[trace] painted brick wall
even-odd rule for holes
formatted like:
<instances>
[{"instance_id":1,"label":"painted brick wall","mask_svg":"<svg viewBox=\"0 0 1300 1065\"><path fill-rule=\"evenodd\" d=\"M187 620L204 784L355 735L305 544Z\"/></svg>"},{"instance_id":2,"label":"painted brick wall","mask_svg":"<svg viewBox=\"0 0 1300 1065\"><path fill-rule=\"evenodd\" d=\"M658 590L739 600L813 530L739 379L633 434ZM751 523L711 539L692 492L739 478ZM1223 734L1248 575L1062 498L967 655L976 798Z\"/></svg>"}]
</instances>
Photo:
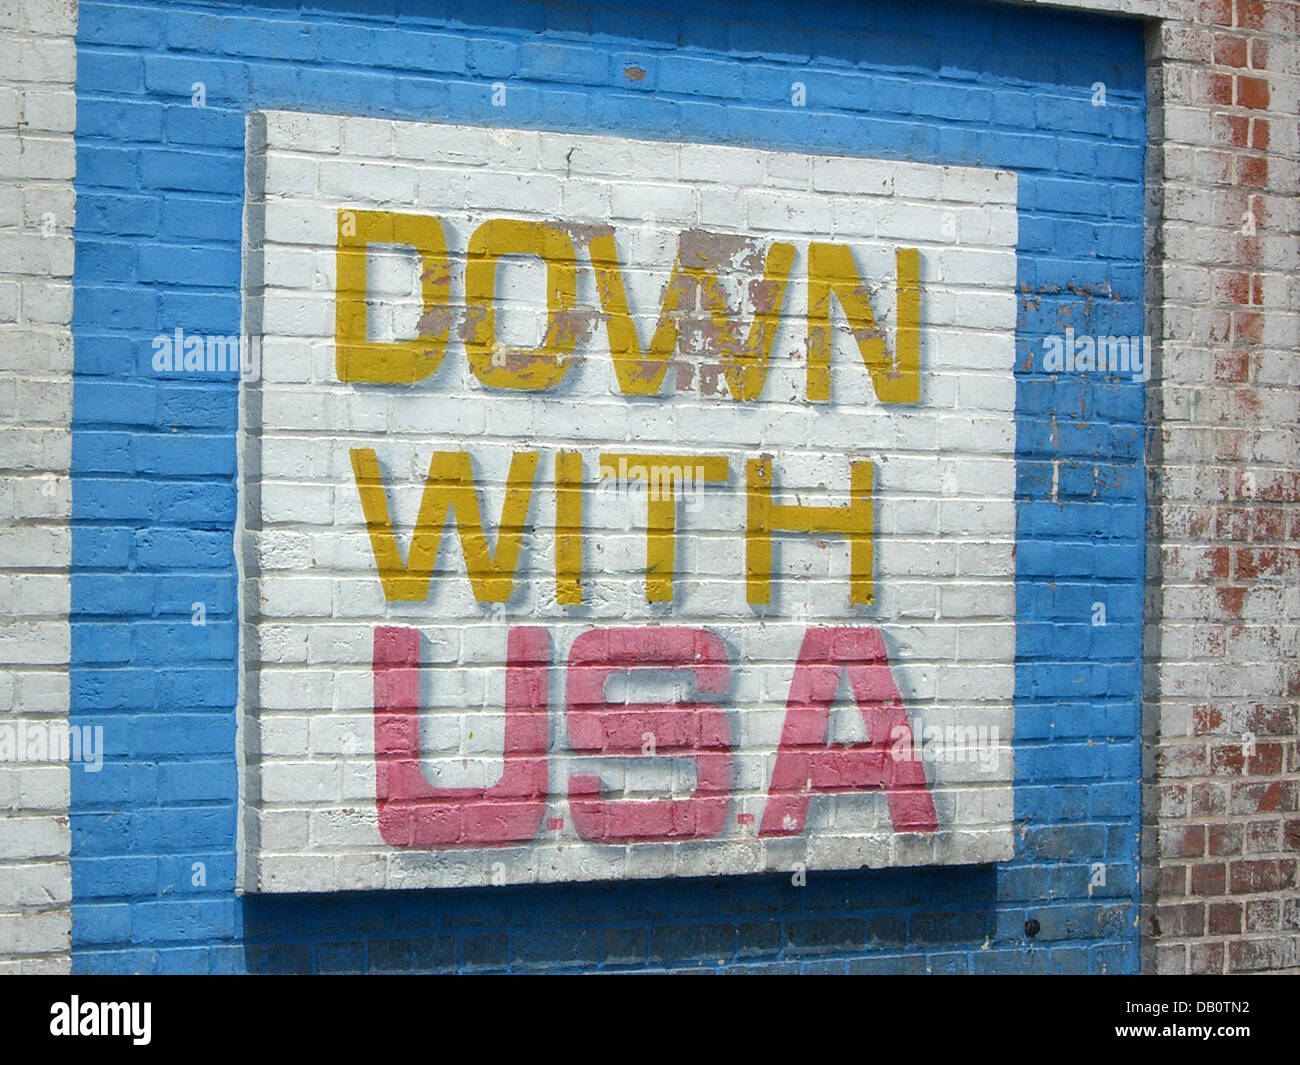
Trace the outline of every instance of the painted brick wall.
<instances>
[{"instance_id":1,"label":"painted brick wall","mask_svg":"<svg viewBox=\"0 0 1300 1065\"><path fill-rule=\"evenodd\" d=\"M1297 5L1289 0L1046 0L980 24L943 7L914 26L891 4L879 14L836 9L832 33L787 28L780 9L702 19L680 12L614 14L520 5L430 18L391 8L310 9L296 28L279 6L220 35L203 16L239 14L234 6L92 6L81 27L78 138L94 159L95 215L79 221L78 370L78 568L73 685L79 722L109 722L117 749L101 779L73 770L77 899L74 941L81 969L340 969L712 966L888 971L1133 967L1137 959L1129 905L1098 939L1078 860L1079 820L1131 821L1130 772L1100 786L1065 758L1018 777L1016 808L1024 839L1010 867L818 876L796 891L782 878L648 884L402 895L239 901L233 896L233 653L191 647L177 628L165 654L136 621L189 621L195 601L232 620L235 595L230 557L202 563L232 535L234 465L195 459L234 434L231 387L168 388L143 371L142 342L164 326L237 328L237 272L184 279L136 274L140 244L230 247L237 228L237 125L254 105L482 121L488 79L531 90L521 125L990 165L1049 175L1058 153L1012 153L1005 133L1061 136L1045 108L1115 43L1116 24L1058 17L1057 7L1158 17L1147 38L1154 150L1147 159L1147 329L1162 339L1160 386L1147 388L1149 439L1150 540L1146 618L1143 966L1165 972L1277 969L1296 966L1295 463ZM0 324L11 381L4 408L12 456L4 524L6 725L59 725L67 703L58 573L64 554L67 409L59 391L72 366L58 281L73 205L66 97L75 6L57 0L0 4L7 82L0 91L7 188ZM3 826L0 963L9 970L67 966L65 770L32 762L0 765ZM987 113L877 92L880 107L868 110L848 91L874 74L982 89L990 71L1023 94ZM796 115L753 90L772 71L818 73L831 93ZM217 109L179 117L196 86L181 75L201 64L226 95ZM160 520L154 501L225 494L207 515ZM1031 948L1015 927L1046 899L1054 912ZM1020 572L1018 621L1042 620L1040 594ZM1041 797L1065 771L1082 782L1053 807ZM1055 64L1054 54L1093 38L1081 64ZM999 65L1010 55L1043 57L1034 75ZM567 46L559 72L538 55L543 41ZM166 468L164 433L191 441ZM201 550L182 562L173 528ZM635 87L615 75L627 65L648 75ZM747 103L733 126L716 107ZM125 274L101 258L127 248ZM356 29L387 29L391 50ZM1041 477L1020 503L1051 493ZM1066 633L1045 628L1038 654ZM1020 334L1027 354L1046 328ZM1022 228L1040 208L1022 198Z\"/></svg>"},{"instance_id":2,"label":"painted brick wall","mask_svg":"<svg viewBox=\"0 0 1300 1065\"><path fill-rule=\"evenodd\" d=\"M0 5L0 200L0 511L0 941L0 972L57 972L69 969L69 768L50 747L50 740L66 734L68 713L70 510L72 351L69 323L72 303L74 164L75 2L32 1Z\"/></svg>"},{"instance_id":3,"label":"painted brick wall","mask_svg":"<svg viewBox=\"0 0 1300 1065\"><path fill-rule=\"evenodd\" d=\"M1296 852L1300 849L1296 645L1300 604L1295 589L1297 469L1295 352L1300 341L1300 225L1295 196L1299 150L1297 65L1300 7L1293 0L1105 0L1108 9L1160 18L1149 34L1149 100L1155 116L1148 179L1154 258L1148 291L1150 327L1162 337L1161 387L1150 394L1149 422L1161 425L1148 456L1152 499L1146 646L1145 867L1144 970L1166 973L1289 971L1300 965ZM1100 7L1089 0L1065 0L1071 7Z\"/></svg>"},{"instance_id":4,"label":"painted brick wall","mask_svg":"<svg viewBox=\"0 0 1300 1065\"><path fill-rule=\"evenodd\" d=\"M249 891L321 890L783 871L999 861L1011 856L1014 630L1015 176L1006 171L456 125L268 112L250 118L247 295L261 374L244 382L246 705ZM815 769L796 770L782 738L797 719L786 704L834 647L867 636L889 659L853 669L857 689L896 686L913 720L871 707L828 715L841 765L845 742L899 746L891 726L920 735L925 765L900 755L882 790L799 799ZM751 313L748 289L779 253L791 256L772 297L771 361L744 377L724 339L709 343L714 314L684 314L682 347L653 390L615 365L620 320L606 289L619 284L641 337L652 337L676 262L711 261L735 317ZM845 320L835 331L823 400L814 401L817 362L803 351L817 317L814 278L833 249L852 248L900 368L910 359L895 277L914 254L923 306L916 321L916 401L881 402ZM375 662L391 641L419 638L421 729L430 734L421 773L461 801L421 827L398 812L415 791L386 776L376 804L376 758L397 759L399 744L380 726ZM521 552L507 563L502 531L494 567L473 552L464 504L427 572L415 560L429 532L411 533L407 567L379 561L390 534L401 544L451 475L473 487L485 529L507 528L503 499L520 503ZM370 259L371 347L356 349L336 335L336 306L350 301L340 240L409 240L413 217L438 227L446 246ZM820 534L784 537L760 591L751 587L753 464L768 454L777 506L798 505ZM512 741L533 704L510 694L508 646L527 637L545 663L550 744ZM510 248L540 232L555 246L551 275L570 269L572 296L550 295L543 262L493 261L490 299L469 248ZM692 648L710 664L695 685L710 707L680 706L635 647L656 645L659 658ZM408 347L383 335L414 335L425 304L419 272L447 278L432 315L449 339L412 374ZM830 517L871 506L872 555L853 549ZM671 495L675 534L664 563L645 515ZM590 680L605 662L627 693L609 709ZM559 501L560 453L581 514L570 518ZM602 756L589 737L616 726L618 752ZM591 773L620 799L581 796ZM850 489L850 468L871 475L871 495ZM625 705L668 699L654 712Z\"/></svg>"},{"instance_id":5,"label":"painted brick wall","mask_svg":"<svg viewBox=\"0 0 1300 1065\"><path fill-rule=\"evenodd\" d=\"M1148 607L1152 653L1148 684L1154 744L1150 754L1148 968L1168 973L1279 970L1300 967L1297 851L1300 847L1300 747L1297 743L1297 623L1300 619L1297 448L1300 247L1297 205L1298 3L1249 0L1177 4L1154 41L1153 90L1163 102L1163 218L1159 232L1166 263L1158 277L1163 351L1159 446L1152 463L1152 490L1160 499L1152 545L1161 578Z\"/></svg>"},{"instance_id":6,"label":"painted brick wall","mask_svg":"<svg viewBox=\"0 0 1300 1065\"><path fill-rule=\"evenodd\" d=\"M1062 332L1140 336L1143 324L1144 49L1138 25L1099 17L966 3L822 5L812 26L786 6L613 10L517 2L449 8L360 2L326 7L83 3L78 29L76 336L73 721L105 724L105 771L72 777L74 965L84 971L621 968L717 968L816 971L1132 971L1138 963L1140 645L1144 555L1143 383L1128 378L1041 373L1043 341ZM1017 464L1015 857L1001 865L812 874L802 888L786 876L278 898L236 896L236 384L232 379L162 380L150 366L151 339L170 332L238 334L245 119L253 109L285 109L690 141L1011 170L1018 176ZM509 86L506 108L491 106L494 82ZM792 83L806 86L806 106L792 105Z\"/></svg>"}]
</instances>

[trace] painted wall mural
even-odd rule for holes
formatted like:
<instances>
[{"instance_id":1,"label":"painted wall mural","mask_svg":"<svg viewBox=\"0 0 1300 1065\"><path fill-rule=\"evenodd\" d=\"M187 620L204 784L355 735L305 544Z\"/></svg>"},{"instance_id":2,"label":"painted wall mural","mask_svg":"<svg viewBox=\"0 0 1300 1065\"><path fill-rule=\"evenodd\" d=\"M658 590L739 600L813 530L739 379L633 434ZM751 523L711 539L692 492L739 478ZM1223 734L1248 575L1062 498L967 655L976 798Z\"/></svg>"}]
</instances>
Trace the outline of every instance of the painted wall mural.
<instances>
[{"instance_id":1,"label":"painted wall mural","mask_svg":"<svg viewBox=\"0 0 1300 1065\"><path fill-rule=\"evenodd\" d=\"M262 111L248 115L244 280L241 404L242 888L257 892L447 886L999 861L1012 855L1017 177L1010 171L471 126ZM162 346L176 371L214 356L177 338Z\"/></svg>"}]
</instances>

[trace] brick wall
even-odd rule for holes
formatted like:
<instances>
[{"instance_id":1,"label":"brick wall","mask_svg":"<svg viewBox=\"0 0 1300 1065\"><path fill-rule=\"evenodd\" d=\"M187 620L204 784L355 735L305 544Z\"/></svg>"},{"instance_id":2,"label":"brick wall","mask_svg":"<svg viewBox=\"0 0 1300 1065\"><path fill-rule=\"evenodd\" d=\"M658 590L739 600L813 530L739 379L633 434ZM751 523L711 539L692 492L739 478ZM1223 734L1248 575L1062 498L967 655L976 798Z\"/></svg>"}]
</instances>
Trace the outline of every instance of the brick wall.
<instances>
[{"instance_id":1,"label":"brick wall","mask_svg":"<svg viewBox=\"0 0 1300 1065\"><path fill-rule=\"evenodd\" d=\"M72 723L108 725L103 773L72 772L73 956L80 970L303 970L753 967L776 971L1132 971L1139 963L1162 972L1276 969L1297 965L1295 625L1296 70L1296 3L1078 0L1048 5L824 5L813 29L783 10L648 6L616 11L502 1L465 15L359 1L354 9L298 13L289 6L83 4L78 29L77 453L74 457ZM1015 856L1000 866L812 874L803 888L783 876L320 897L236 896L236 390L231 381L164 381L149 369L149 341L161 332L239 333L244 121L259 107L534 128L1011 169L1019 179L1018 283ZM1156 334L1161 362L1151 385L1041 373L1043 342L1066 327L1094 334ZM1146 157L1147 279L1142 274L1143 31L1134 24L1058 7L1162 17L1145 30L1151 150ZM7 13L16 26L59 30L67 9L42 4L39 15ZM41 821L58 799L30 793L13 823ZM491 109L493 85L507 85L513 110ZM67 898L56 889L31 896L37 910ZM806 107L791 107L792 82L806 85ZM25 526L49 512L19 505ZM62 709L47 687L38 707Z\"/></svg>"},{"instance_id":2,"label":"brick wall","mask_svg":"<svg viewBox=\"0 0 1300 1065\"><path fill-rule=\"evenodd\" d=\"M1300 341L1300 242L1297 238L1297 38L1300 4L1225 0L1180 6L1153 38L1153 86L1163 97L1163 134L1156 155L1163 172L1163 212L1159 232L1163 364L1152 494L1159 502L1152 538L1161 577L1147 608L1158 655L1149 656L1152 744L1148 753L1148 966L1159 972L1226 972L1293 968L1300 965L1300 912L1297 908L1297 850L1300 846L1300 750L1297 746L1297 622L1300 618L1297 488L1297 346Z\"/></svg>"},{"instance_id":3,"label":"brick wall","mask_svg":"<svg viewBox=\"0 0 1300 1065\"><path fill-rule=\"evenodd\" d=\"M1148 567L1144 854L1144 969L1165 973L1282 971L1300 966L1300 915L1296 904L1300 764L1297 760L1297 522L1296 352L1300 339L1300 219L1296 207L1298 140L1297 42L1300 6L1290 0L1163 0L1157 3L1067 1L1073 5L1160 17L1149 31L1149 96L1153 114L1149 219L1154 238L1148 318L1162 337L1161 387L1149 396L1151 439L1151 551Z\"/></svg>"},{"instance_id":4,"label":"brick wall","mask_svg":"<svg viewBox=\"0 0 1300 1065\"><path fill-rule=\"evenodd\" d=\"M73 777L74 954L81 969L598 968L756 967L808 971L1119 971L1137 966L1139 661L1143 542L1142 382L1128 377L1054 377L1038 369L1043 340L1063 330L1123 336L1142 334L1143 44L1134 24L971 4L829 6L814 27L789 24L790 12L647 6L620 11L503 2L466 17L368 4L323 16L231 5L157 12L152 4L82 5L80 32L78 336L78 436L94 443L77 465L78 492L98 509L75 533L89 554L110 535L124 538L122 555L115 610L95 606L106 590L73 576L77 612L115 615L84 624L86 652L74 663L73 718L119 721L107 742L116 772ZM1014 853L1002 864L922 869L765 875L565 886L524 885L313 898L234 895L237 803L235 609L236 382L228 376L160 375L151 364L153 338L174 333L238 335L246 118L257 110L308 111L500 128L737 145L789 152L1014 171L1017 184L1015 707ZM764 191L769 209L803 205L805 238L815 230L812 192L788 164ZM936 567L910 583L918 606L941 591L944 536L904 557ZM940 279L931 275L930 327L992 309L959 296L946 310ZM318 860L340 861L338 822L306 820ZM898 211L891 224L913 219L916 245L943 241L918 211ZM279 321L314 322L308 302L283 301ZM957 392L978 403L980 370L955 373ZM326 185L324 167L313 200L383 190ZM937 663L961 679L958 648L933 645ZM948 453L968 465L955 407ZM324 628L309 637L307 655L332 655ZM344 529L361 533L343 481ZM417 856L388 860L395 872L430 864ZM446 361L461 374L465 353L454 343ZM354 124L359 156L372 126ZM1010 626L1003 607L981 624ZM328 293L329 271L305 282ZM334 159L328 180L348 179Z\"/></svg>"},{"instance_id":5,"label":"brick wall","mask_svg":"<svg viewBox=\"0 0 1300 1065\"><path fill-rule=\"evenodd\" d=\"M0 466L0 743L5 750L0 774L0 972L64 972L69 966L69 770L49 745L66 731L68 712L70 511L71 307L74 148L75 2L29 0L0 5L0 202Z\"/></svg>"},{"instance_id":6,"label":"brick wall","mask_svg":"<svg viewBox=\"0 0 1300 1065\"><path fill-rule=\"evenodd\" d=\"M1144 969L1165 973L1282 971L1300 966L1300 916L1296 902L1300 764L1297 760L1297 617L1297 370L1300 244L1297 238L1297 46L1300 6L1290 0L1165 0L1150 5L1108 0L1112 10L1160 17L1148 33L1153 117L1149 213L1156 257L1149 289L1150 319L1163 336L1160 390L1150 395L1151 447L1151 585L1147 603L1146 762ZM1087 0L1069 0L1069 6L1102 7Z\"/></svg>"},{"instance_id":7,"label":"brick wall","mask_svg":"<svg viewBox=\"0 0 1300 1065\"><path fill-rule=\"evenodd\" d=\"M261 375L245 375L243 560L248 587L244 726L248 733L249 891L324 890L835 869L1011 858L1014 547L1015 175L1004 171L464 125L427 124L270 111L250 117L247 261ZM896 686L914 715L880 727L883 711L835 715L837 773L852 777L844 745L909 727L943 759L902 759L889 795L788 795L824 773L776 754L796 726L788 701L824 668L845 669L857 691ZM902 376L912 333L922 370L903 404L866 369L846 321L838 324L820 401L812 346L824 260L851 247ZM420 727L437 737L423 769L447 806L435 824L396 813L414 792L390 778L376 798L374 763L403 750L376 722L379 676L396 651L421 668ZM715 311L699 314L675 265L708 262L733 320L752 314L750 288L768 273L771 359L745 378ZM761 562L751 513L762 461L770 464L776 528L808 523L818 535L781 536L772 562ZM411 535L405 568L384 553L451 493L461 493L436 566L416 561L438 520ZM519 743L531 711L507 678L522 664L549 690L550 745ZM707 708L670 695L652 673L679 653ZM336 305L372 300L369 341L336 339ZM871 506L877 532L869 558L834 523ZM925 314L902 325L908 256L915 257ZM664 320L685 339L656 369L652 339ZM605 705L597 669L627 681L630 705ZM597 772L617 799L583 798L575 782ZM350 281L346 257L370 248L370 282ZM626 322L639 333L636 375L623 363ZM673 516L671 545L645 516L666 504ZM495 558L474 551L475 521L498 539ZM420 273L446 279L430 314ZM418 364L402 340L428 320ZM549 240L546 265L507 252L536 247ZM508 529L526 518L520 553L510 556ZM394 856L392 839L421 844L411 856ZM421 252L392 253L391 244L415 240ZM606 728L621 738L602 755Z\"/></svg>"}]
</instances>

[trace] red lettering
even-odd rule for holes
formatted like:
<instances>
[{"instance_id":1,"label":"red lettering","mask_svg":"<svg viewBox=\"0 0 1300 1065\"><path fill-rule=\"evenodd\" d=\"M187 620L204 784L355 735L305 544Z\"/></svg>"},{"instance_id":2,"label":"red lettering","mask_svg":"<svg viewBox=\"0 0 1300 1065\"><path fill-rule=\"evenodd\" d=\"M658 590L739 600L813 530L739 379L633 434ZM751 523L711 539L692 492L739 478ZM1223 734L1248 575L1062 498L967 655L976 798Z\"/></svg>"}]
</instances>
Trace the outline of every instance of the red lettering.
<instances>
[{"instance_id":1,"label":"red lettering","mask_svg":"<svg viewBox=\"0 0 1300 1065\"><path fill-rule=\"evenodd\" d=\"M545 813L547 790L547 719L550 640L546 629L538 627L515 627L508 630L507 649L503 772L497 784L487 788L431 788L421 766L419 730L419 631L413 628L377 627L374 634L373 664L378 815L381 835L387 845L424 848L511 844L535 838Z\"/></svg>"},{"instance_id":2,"label":"red lettering","mask_svg":"<svg viewBox=\"0 0 1300 1065\"><path fill-rule=\"evenodd\" d=\"M724 694L729 686L729 657L723 640L705 630L685 627L603 628L580 635L572 644L567 675L567 719L570 747L577 753L630 756L691 756L696 765L696 788L687 799L609 800L602 797L603 783L599 774L571 774L568 793L575 828L581 838L606 843L617 843L711 838L725 826L732 780L730 724L725 710L711 703L685 702L610 705L605 698L606 681L616 671L653 669L691 672L700 694Z\"/></svg>"},{"instance_id":3,"label":"red lettering","mask_svg":"<svg viewBox=\"0 0 1300 1065\"><path fill-rule=\"evenodd\" d=\"M791 836L803 831L812 794L884 789L894 830L930 832L938 828L935 810L920 760L894 760L890 755L892 743L911 745L910 725L892 674L882 636L878 629L861 627L808 628L800 650L788 700L786 717L759 836ZM853 694L868 730L869 743L845 747L828 745L829 715L842 671L847 671Z\"/></svg>"}]
</instances>

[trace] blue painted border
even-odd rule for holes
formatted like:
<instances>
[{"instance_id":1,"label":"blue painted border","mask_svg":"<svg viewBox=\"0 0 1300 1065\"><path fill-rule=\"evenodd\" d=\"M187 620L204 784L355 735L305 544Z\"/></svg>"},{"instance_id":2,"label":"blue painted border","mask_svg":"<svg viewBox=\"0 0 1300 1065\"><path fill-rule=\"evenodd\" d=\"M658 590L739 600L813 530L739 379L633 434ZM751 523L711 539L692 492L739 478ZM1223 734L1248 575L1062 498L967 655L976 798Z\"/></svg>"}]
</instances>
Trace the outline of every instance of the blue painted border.
<instances>
[{"instance_id":1,"label":"blue painted border","mask_svg":"<svg viewBox=\"0 0 1300 1065\"><path fill-rule=\"evenodd\" d=\"M1141 28L1122 20L977 3L827 0L816 7L817 28L770 25L803 15L787 3L655 4L634 0L617 10L525 2L103 3L79 5L73 495L72 720L106 725L107 761L102 774L72 773L74 967L79 971L164 971L682 967L816 971L1132 971L1136 969L1142 587L1144 555L1143 388L1138 383L1035 373L1042 336L1063 329L1124 335L1142 333L1144 62ZM1013 169L1019 174L1017 473L1016 859L998 866L814 875L802 890L780 877L241 900L233 894L236 811L235 381L162 379L150 368L151 338L160 332L238 333L244 115L260 107L688 140ZM490 84L510 82L510 108L490 107ZM789 107L791 82L806 83L808 107ZM1091 864L1107 863L1107 885L1088 889ZM192 602L206 603L207 627L189 625ZM1109 625L1091 626L1092 603L1106 602ZM205 83L206 108L189 106L195 81ZM205 863L207 886L191 887L193 862ZM1107 107L1091 105L1096 81L1106 83ZM1023 931L1031 914L1042 928L1032 942ZM621 73L630 64L647 71L637 84Z\"/></svg>"}]
</instances>

